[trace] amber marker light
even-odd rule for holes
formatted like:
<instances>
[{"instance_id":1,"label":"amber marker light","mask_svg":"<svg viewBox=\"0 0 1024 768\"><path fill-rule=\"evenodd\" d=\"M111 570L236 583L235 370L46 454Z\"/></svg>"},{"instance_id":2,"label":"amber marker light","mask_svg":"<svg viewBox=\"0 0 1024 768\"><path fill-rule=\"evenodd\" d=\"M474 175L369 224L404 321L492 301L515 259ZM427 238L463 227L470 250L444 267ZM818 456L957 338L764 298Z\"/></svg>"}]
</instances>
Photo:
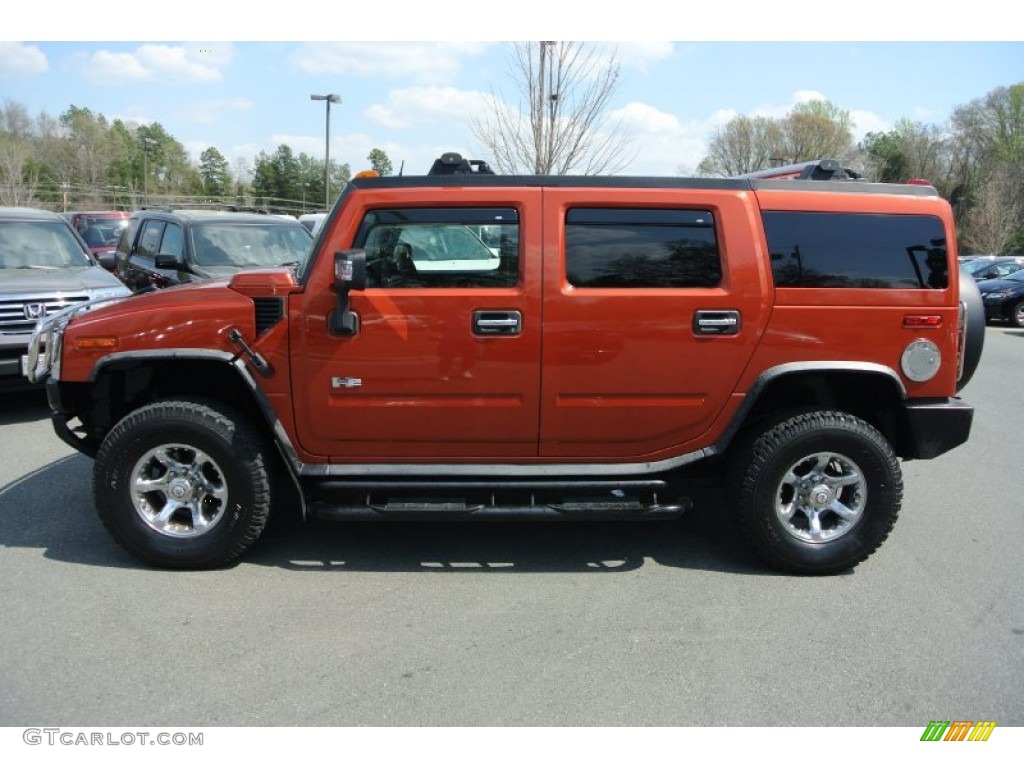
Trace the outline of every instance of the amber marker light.
<instances>
[{"instance_id":1,"label":"amber marker light","mask_svg":"<svg viewBox=\"0 0 1024 768\"><path fill-rule=\"evenodd\" d=\"M75 349L81 351L98 350L107 350L117 348L119 342L117 337L103 336L98 336L94 337L82 337L75 339L74 343Z\"/></svg>"}]
</instances>

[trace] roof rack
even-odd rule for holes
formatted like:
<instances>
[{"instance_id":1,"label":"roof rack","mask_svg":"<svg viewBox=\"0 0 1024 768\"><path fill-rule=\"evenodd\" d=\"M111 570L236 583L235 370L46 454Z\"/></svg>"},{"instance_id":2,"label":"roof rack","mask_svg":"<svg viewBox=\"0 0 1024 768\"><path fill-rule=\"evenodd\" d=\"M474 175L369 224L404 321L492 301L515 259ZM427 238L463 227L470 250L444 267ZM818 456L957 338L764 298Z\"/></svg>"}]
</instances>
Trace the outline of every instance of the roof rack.
<instances>
[{"instance_id":1,"label":"roof rack","mask_svg":"<svg viewBox=\"0 0 1024 768\"><path fill-rule=\"evenodd\" d=\"M477 160L466 160L459 153L453 152L442 153L440 158L436 159L427 174L431 176L465 174L495 174L486 161Z\"/></svg>"},{"instance_id":2,"label":"roof rack","mask_svg":"<svg viewBox=\"0 0 1024 768\"><path fill-rule=\"evenodd\" d=\"M231 212L240 212L255 213L269 215L268 209L258 207L221 203L175 203L173 204L145 205L140 206L140 210L152 210L170 212L180 210L215 210Z\"/></svg>"},{"instance_id":3,"label":"roof rack","mask_svg":"<svg viewBox=\"0 0 1024 768\"><path fill-rule=\"evenodd\" d=\"M733 178L764 179L784 179L830 181L845 180L858 180L863 178L862 174L848 168L844 168L839 161L832 159L810 161L772 168L741 175Z\"/></svg>"}]
</instances>

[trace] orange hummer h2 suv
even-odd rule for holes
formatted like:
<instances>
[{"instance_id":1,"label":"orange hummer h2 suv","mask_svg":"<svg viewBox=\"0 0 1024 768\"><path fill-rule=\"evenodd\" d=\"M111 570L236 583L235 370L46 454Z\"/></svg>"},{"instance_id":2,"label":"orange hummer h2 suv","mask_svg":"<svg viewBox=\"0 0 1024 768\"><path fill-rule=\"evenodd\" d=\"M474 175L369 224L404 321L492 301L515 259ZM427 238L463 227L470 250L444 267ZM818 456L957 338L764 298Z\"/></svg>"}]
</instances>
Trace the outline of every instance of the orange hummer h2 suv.
<instances>
[{"instance_id":1,"label":"orange hummer h2 suv","mask_svg":"<svg viewBox=\"0 0 1024 768\"><path fill-rule=\"evenodd\" d=\"M502 176L450 152L424 177L357 178L347 185L304 262L73 309L39 323L30 353L30 377L45 380L57 435L94 460L94 499L101 521L125 548L147 562L167 567L210 568L238 558L260 535L273 508L322 517L440 518L527 515L567 518L678 515L688 508L694 487L711 479L723 484L741 532L766 562L785 571L826 574L850 569L886 539L901 507L901 459L930 459L966 441L974 410L955 396L977 366L984 337L983 309L972 279L960 280L951 207L929 186L862 183L827 162L802 179L770 173L735 179Z\"/></svg>"}]
</instances>

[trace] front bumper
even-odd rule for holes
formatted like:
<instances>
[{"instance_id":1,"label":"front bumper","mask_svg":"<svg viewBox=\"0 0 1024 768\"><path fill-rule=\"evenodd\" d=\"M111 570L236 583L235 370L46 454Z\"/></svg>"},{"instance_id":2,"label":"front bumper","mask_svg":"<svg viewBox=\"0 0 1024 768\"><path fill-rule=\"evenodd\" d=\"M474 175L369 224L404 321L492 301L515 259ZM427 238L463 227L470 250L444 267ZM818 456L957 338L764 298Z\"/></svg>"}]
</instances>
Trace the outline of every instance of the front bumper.
<instances>
[{"instance_id":1,"label":"front bumper","mask_svg":"<svg viewBox=\"0 0 1024 768\"><path fill-rule=\"evenodd\" d=\"M928 459L936 457L966 442L969 436L973 419L974 407L957 398L911 400L904 406L907 430L907 447L903 458L918 459Z\"/></svg>"}]
</instances>

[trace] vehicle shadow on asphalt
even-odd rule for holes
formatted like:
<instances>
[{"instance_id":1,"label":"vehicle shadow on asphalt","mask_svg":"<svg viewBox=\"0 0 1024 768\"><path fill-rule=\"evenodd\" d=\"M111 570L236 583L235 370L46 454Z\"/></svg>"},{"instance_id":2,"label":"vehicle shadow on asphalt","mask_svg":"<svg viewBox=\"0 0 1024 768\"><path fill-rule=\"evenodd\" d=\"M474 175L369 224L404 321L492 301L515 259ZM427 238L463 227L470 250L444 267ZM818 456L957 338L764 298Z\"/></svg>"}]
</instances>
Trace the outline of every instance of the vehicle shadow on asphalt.
<instances>
[{"instance_id":1,"label":"vehicle shadow on asphalt","mask_svg":"<svg viewBox=\"0 0 1024 768\"><path fill-rule=\"evenodd\" d=\"M677 520L596 522L467 521L463 522L335 522L284 520L274 521L240 563L299 571L421 572L428 573L565 572L607 574L633 571L652 561L667 567L748 574L771 574L738 539L721 500L704 505ZM49 559L71 563L130 569L148 569L121 549L106 532L93 509L91 486L92 461L82 455L73 455L57 460L0 488L0 547L41 549Z\"/></svg>"},{"instance_id":2,"label":"vehicle shadow on asphalt","mask_svg":"<svg viewBox=\"0 0 1024 768\"><path fill-rule=\"evenodd\" d=\"M0 425L9 425L27 423L47 419L50 414L45 393L39 389L32 390L20 390L3 393L0 397Z\"/></svg>"},{"instance_id":3,"label":"vehicle shadow on asphalt","mask_svg":"<svg viewBox=\"0 0 1024 768\"><path fill-rule=\"evenodd\" d=\"M706 503L677 520L611 521L484 521L474 520L447 522L325 522L313 520L303 524L291 520L272 524L262 540L245 556L245 562L297 571L348 571L480 573L537 572L614 573L637 570L649 562L676 568L750 574L770 573L738 539L720 496L715 503Z\"/></svg>"}]
</instances>

